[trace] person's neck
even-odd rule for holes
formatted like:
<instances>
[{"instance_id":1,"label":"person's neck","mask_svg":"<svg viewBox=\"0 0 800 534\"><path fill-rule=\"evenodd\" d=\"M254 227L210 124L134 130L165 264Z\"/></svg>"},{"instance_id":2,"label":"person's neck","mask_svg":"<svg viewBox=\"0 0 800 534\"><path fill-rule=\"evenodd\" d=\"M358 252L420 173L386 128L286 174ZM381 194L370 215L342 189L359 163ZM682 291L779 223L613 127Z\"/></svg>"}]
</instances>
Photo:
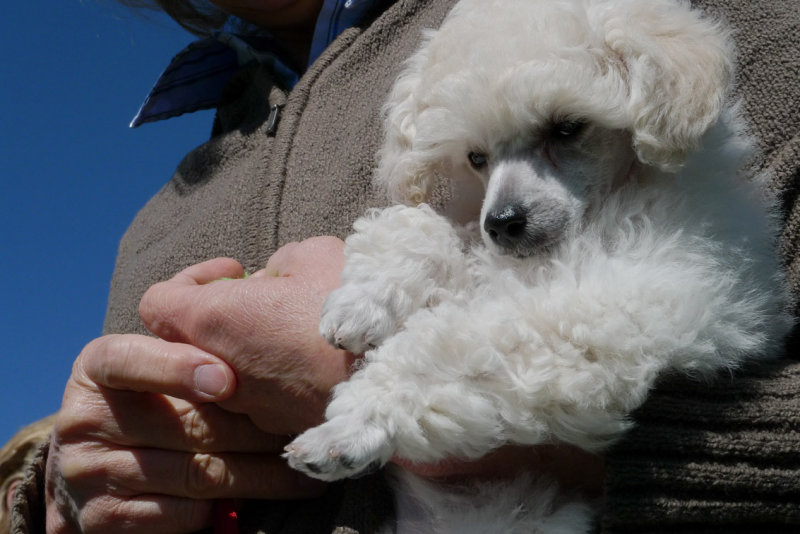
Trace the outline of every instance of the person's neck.
<instances>
[{"instance_id":1,"label":"person's neck","mask_svg":"<svg viewBox=\"0 0 800 534\"><path fill-rule=\"evenodd\" d=\"M315 25L310 23L307 27L296 27L276 29L270 30L287 52L291 54L293 59L298 65L305 66L308 62Z\"/></svg>"},{"instance_id":2,"label":"person's neck","mask_svg":"<svg viewBox=\"0 0 800 534\"><path fill-rule=\"evenodd\" d=\"M296 0L276 9L260 9L249 5L243 6L233 2L218 0L211 0L214 4L249 24L262 28L270 32L299 65L303 66L307 65L317 19L323 6L324 0Z\"/></svg>"}]
</instances>

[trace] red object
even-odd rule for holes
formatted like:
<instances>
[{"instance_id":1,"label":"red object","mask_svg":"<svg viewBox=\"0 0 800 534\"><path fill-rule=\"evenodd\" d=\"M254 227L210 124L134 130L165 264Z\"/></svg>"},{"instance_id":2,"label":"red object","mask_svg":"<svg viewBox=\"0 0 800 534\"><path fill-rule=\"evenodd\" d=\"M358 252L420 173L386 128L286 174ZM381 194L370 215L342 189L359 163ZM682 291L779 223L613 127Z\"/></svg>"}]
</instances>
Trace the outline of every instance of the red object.
<instances>
[{"instance_id":1,"label":"red object","mask_svg":"<svg viewBox=\"0 0 800 534\"><path fill-rule=\"evenodd\" d=\"M231 499L219 499L214 502L212 511L213 529L214 534L238 534L238 518L235 506L235 501Z\"/></svg>"}]
</instances>

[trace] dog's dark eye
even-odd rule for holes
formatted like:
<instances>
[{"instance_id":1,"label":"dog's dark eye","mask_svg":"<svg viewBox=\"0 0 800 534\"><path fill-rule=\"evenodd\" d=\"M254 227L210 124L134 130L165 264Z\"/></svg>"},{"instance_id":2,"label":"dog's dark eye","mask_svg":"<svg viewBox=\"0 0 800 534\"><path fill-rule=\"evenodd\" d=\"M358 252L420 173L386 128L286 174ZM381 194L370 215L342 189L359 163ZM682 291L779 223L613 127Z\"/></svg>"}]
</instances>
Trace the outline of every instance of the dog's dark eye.
<instances>
[{"instance_id":1,"label":"dog's dark eye","mask_svg":"<svg viewBox=\"0 0 800 534\"><path fill-rule=\"evenodd\" d=\"M468 156L471 166L477 170L481 169L486 166L487 162L487 155L477 152L469 152Z\"/></svg>"},{"instance_id":2,"label":"dog's dark eye","mask_svg":"<svg viewBox=\"0 0 800 534\"><path fill-rule=\"evenodd\" d=\"M554 138L559 139L566 139L575 136L582 130L586 123L584 121L576 120L560 121L554 125L551 133Z\"/></svg>"}]
</instances>

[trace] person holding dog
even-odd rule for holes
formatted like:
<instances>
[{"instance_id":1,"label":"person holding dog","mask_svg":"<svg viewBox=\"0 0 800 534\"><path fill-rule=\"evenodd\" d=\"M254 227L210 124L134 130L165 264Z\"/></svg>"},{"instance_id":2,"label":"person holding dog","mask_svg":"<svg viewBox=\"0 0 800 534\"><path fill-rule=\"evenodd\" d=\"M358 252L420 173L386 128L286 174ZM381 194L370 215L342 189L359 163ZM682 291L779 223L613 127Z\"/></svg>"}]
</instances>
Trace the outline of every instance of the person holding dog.
<instances>
[{"instance_id":1,"label":"person holding dog","mask_svg":"<svg viewBox=\"0 0 800 534\"><path fill-rule=\"evenodd\" d=\"M15 486L11 523L15 532L133 531L190 532L211 526L216 503L239 498L239 531L373 533L392 516L392 499L379 475L325 486L291 471L279 456L290 437L321 421L330 389L345 378L356 356L331 348L317 335L318 312L327 293L337 285L343 249L341 238L366 207L381 203L369 186L374 154L381 142L380 108L401 62L415 50L422 28L437 26L454 1L214 0L213 4L163 1L158 3L185 26L206 36L231 15L240 20L241 31L216 33L188 52L196 60L222 43L244 58L218 95L213 137L184 158L170 182L141 210L121 243L103 337L90 343L77 358L49 439L25 465L22 481ZM797 430L784 414L798 412L800 368L786 359L698 393L680 380L665 382L636 416L638 426L606 460L565 447L506 448L479 462L417 467L431 477L503 476L503 469L543 470L574 489L607 499L601 532L675 530L730 531L732 525L790 529L800 524L800 501L791 474L800 471L797 459L780 451L792 449ZM787 257L795 290L800 272L791 246L798 239L797 108L780 104L799 95L777 63L754 55L763 46L779 41L796 51L798 13L785 6L705 1L741 25L745 75L742 91L765 155L759 164L785 196ZM192 109L190 94L162 117ZM139 121L163 118L145 109ZM759 91L767 79L774 85L771 95ZM761 27L744 26L750 20L770 20ZM685 397L703 409L687 411Z\"/></svg>"}]
</instances>

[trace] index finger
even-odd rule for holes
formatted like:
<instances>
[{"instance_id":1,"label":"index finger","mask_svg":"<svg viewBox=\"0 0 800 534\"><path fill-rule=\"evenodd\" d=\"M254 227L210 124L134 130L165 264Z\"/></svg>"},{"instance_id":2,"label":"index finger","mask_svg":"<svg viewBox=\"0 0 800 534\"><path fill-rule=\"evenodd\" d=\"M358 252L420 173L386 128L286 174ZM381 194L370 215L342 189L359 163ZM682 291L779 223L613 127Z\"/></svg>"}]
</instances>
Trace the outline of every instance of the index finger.
<instances>
[{"instance_id":1,"label":"index finger","mask_svg":"<svg viewBox=\"0 0 800 534\"><path fill-rule=\"evenodd\" d=\"M220 257L190 266L180 272L173 277L172 281L186 285L201 285L225 278L239 278L243 277L245 273L244 269L239 262L230 258Z\"/></svg>"},{"instance_id":2,"label":"index finger","mask_svg":"<svg viewBox=\"0 0 800 534\"><path fill-rule=\"evenodd\" d=\"M327 272L340 273L343 269L345 260L344 253L344 243L341 239L331 236L315 236L300 242L294 242L283 245L268 259L265 269L258 272L266 275L282 277L301 273L305 274L322 271Z\"/></svg>"},{"instance_id":3,"label":"index finger","mask_svg":"<svg viewBox=\"0 0 800 534\"><path fill-rule=\"evenodd\" d=\"M241 264L231 258L216 258L186 268L168 280L153 285L145 293L140 301L139 314L146 327L159 337L168 341L183 342L191 342L179 326L186 320L181 320L181 314L204 303L204 291L202 295L195 291L186 292L186 289L193 289L226 278L242 278L245 272ZM191 298L195 301L186 301Z\"/></svg>"},{"instance_id":4,"label":"index finger","mask_svg":"<svg viewBox=\"0 0 800 534\"><path fill-rule=\"evenodd\" d=\"M89 343L76 360L72 375L79 381L82 377L94 384L116 390L157 393L192 401L207 402L217 402L230 398L236 387L235 374L224 361L191 345L170 342L146 336L128 334L103 336Z\"/></svg>"}]
</instances>

